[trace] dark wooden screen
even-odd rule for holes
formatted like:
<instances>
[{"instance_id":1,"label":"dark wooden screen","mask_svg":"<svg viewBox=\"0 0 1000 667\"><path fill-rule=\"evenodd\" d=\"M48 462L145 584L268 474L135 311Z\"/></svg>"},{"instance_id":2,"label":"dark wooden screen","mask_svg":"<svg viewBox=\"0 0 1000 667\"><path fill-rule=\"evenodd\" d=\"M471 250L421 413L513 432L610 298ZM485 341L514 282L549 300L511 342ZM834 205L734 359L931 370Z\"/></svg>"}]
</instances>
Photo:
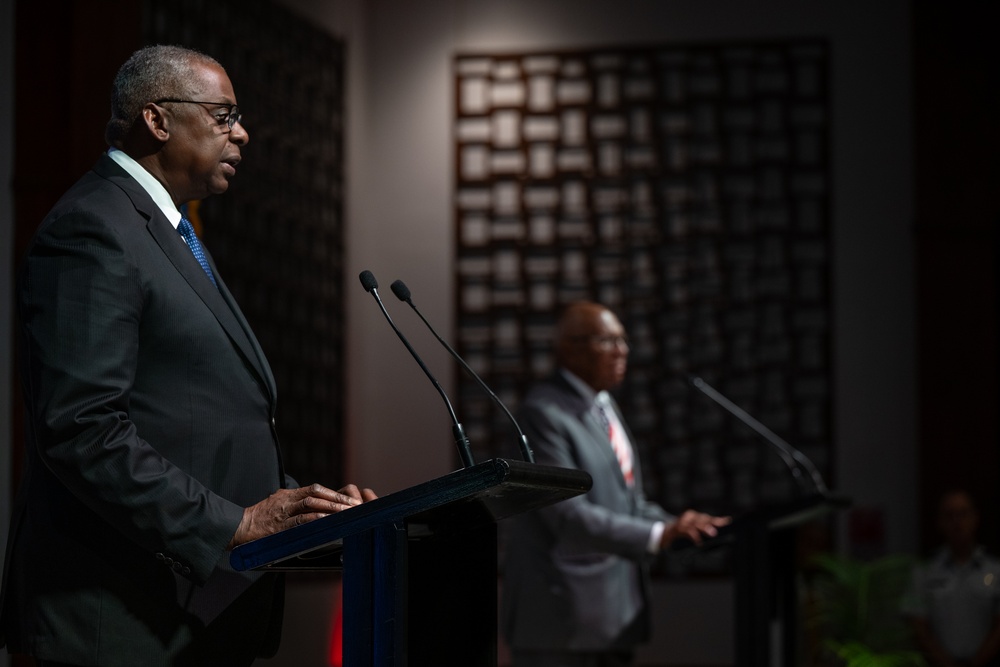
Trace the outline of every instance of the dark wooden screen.
<instances>
[{"instance_id":1,"label":"dark wooden screen","mask_svg":"<svg viewBox=\"0 0 1000 667\"><path fill-rule=\"evenodd\" d=\"M595 299L611 307L624 322L631 339L630 372L618 395L637 440L649 494L674 511L691 507L735 513L794 493L789 472L767 443L686 384L685 374L696 373L802 451L828 474L831 442L830 182L829 165L828 48L824 41L680 45L542 53L460 54L454 58L456 348L509 406L517 406L530 382L553 370L552 327L561 307L574 299ZM457 405L478 459L518 455L515 436L505 418L472 381L459 372Z\"/></svg>"},{"instance_id":2,"label":"dark wooden screen","mask_svg":"<svg viewBox=\"0 0 1000 667\"><path fill-rule=\"evenodd\" d=\"M344 43L277 5L262 0L202 2L190 0L146 0L144 31L146 43L174 43L198 49L220 60L233 82L250 139L237 175L226 194L206 199L198 208L203 238L254 330L275 373L279 394L277 424L287 471L303 483L317 481L334 486L342 482L343 386L343 170Z\"/></svg>"}]
</instances>

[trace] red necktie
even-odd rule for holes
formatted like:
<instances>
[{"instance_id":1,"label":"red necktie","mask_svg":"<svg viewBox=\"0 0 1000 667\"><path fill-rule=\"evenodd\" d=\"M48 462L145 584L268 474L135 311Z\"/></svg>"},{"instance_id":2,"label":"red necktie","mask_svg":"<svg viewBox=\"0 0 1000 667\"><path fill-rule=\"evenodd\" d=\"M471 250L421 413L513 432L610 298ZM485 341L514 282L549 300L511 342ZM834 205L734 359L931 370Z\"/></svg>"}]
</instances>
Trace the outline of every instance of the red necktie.
<instances>
[{"instance_id":1,"label":"red necktie","mask_svg":"<svg viewBox=\"0 0 1000 667\"><path fill-rule=\"evenodd\" d=\"M629 486L634 485L633 458L633 452L624 429L615 412L610 406L605 406L602 402L598 402L598 408L603 421L606 426L609 440L620 466L624 479Z\"/></svg>"}]
</instances>

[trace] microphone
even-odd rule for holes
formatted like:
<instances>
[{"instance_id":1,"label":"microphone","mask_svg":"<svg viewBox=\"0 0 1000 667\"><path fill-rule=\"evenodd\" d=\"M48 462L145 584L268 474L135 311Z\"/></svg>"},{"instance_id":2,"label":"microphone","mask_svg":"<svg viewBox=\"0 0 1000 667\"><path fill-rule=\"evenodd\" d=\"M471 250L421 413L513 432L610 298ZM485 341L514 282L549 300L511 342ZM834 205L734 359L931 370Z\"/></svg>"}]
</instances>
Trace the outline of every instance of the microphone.
<instances>
[{"instance_id":1,"label":"microphone","mask_svg":"<svg viewBox=\"0 0 1000 667\"><path fill-rule=\"evenodd\" d=\"M526 436L513 416L506 406L455 350L438 334L412 301L410 291L401 280L396 280L391 285L391 290L399 300L408 304L416 313L435 337L459 363L477 382L482 388L503 411L518 433L519 439L519 445L523 460L530 463L534 463L534 456Z\"/></svg>"},{"instance_id":2,"label":"microphone","mask_svg":"<svg viewBox=\"0 0 1000 667\"><path fill-rule=\"evenodd\" d=\"M720 393L699 377L688 374L687 378L690 384L710 398L759 434L777 449L779 455L791 471L794 478L801 488L803 484L802 471L806 471L810 476L813 485L818 493L825 496L829 493L826 485L814 464L800 451L789 444L760 422Z\"/></svg>"},{"instance_id":3,"label":"microphone","mask_svg":"<svg viewBox=\"0 0 1000 667\"><path fill-rule=\"evenodd\" d=\"M453 423L453 432L456 445L463 462L464 467L468 468L474 465L474 461L470 448L468 439L461 424L458 420L451 403L446 394L438 382L433 376L407 340L391 319L378 294L378 283L371 271L365 270L359 274L359 280L366 291L371 293L386 319L398 337L437 390L445 403Z\"/></svg>"}]
</instances>

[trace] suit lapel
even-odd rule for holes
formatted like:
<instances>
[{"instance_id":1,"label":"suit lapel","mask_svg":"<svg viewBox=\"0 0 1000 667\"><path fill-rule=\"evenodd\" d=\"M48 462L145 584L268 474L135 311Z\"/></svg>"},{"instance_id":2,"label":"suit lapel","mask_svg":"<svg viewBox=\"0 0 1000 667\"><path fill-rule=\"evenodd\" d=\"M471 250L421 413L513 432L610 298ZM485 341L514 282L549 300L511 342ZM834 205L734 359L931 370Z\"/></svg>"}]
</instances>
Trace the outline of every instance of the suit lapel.
<instances>
[{"instance_id":1,"label":"suit lapel","mask_svg":"<svg viewBox=\"0 0 1000 667\"><path fill-rule=\"evenodd\" d=\"M219 291L230 310L237 320L250 345L257 360L257 366L261 372L262 378L273 403L276 399L276 384L265 355L236 301L221 277L210 255L206 250L210 264L219 285Z\"/></svg>"},{"instance_id":2,"label":"suit lapel","mask_svg":"<svg viewBox=\"0 0 1000 667\"><path fill-rule=\"evenodd\" d=\"M218 289L213 285L180 235L142 187L109 157L103 156L95 167L96 172L115 183L127 194L138 212L147 219L147 230L173 265L216 318L240 353L246 360L273 404L276 394L273 376L262 352L246 321L212 263L212 267L219 285Z\"/></svg>"},{"instance_id":3,"label":"suit lapel","mask_svg":"<svg viewBox=\"0 0 1000 667\"><path fill-rule=\"evenodd\" d=\"M161 212L156 210L147 224L147 228L167 257L213 314L257 374L259 380L273 401L274 395L273 378L256 341L250 332L248 325L216 271L215 276L219 284L219 289L213 285L181 237Z\"/></svg>"},{"instance_id":4,"label":"suit lapel","mask_svg":"<svg viewBox=\"0 0 1000 667\"><path fill-rule=\"evenodd\" d=\"M581 422L592 437L592 447L604 459L606 464L617 472L615 479L624 490L628 488L620 465L609 440L608 434L598 412L597 406L592 402L587 400L563 377L561 373L557 373L556 380L565 392L572 397ZM619 421L623 421L619 414Z\"/></svg>"}]
</instances>

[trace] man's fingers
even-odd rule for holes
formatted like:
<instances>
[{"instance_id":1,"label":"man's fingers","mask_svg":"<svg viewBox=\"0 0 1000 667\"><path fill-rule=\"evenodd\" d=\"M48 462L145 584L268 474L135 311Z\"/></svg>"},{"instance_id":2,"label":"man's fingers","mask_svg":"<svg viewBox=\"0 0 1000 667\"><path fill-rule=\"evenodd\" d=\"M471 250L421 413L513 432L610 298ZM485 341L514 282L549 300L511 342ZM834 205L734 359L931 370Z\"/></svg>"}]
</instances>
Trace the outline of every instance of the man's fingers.
<instances>
[{"instance_id":1,"label":"man's fingers","mask_svg":"<svg viewBox=\"0 0 1000 667\"><path fill-rule=\"evenodd\" d=\"M361 492L356 485L352 484L347 484L337 492L341 494L350 497L359 501L363 500Z\"/></svg>"},{"instance_id":2,"label":"man's fingers","mask_svg":"<svg viewBox=\"0 0 1000 667\"><path fill-rule=\"evenodd\" d=\"M718 528L729 524L731 521L731 517L718 517L696 512L690 511L682 515L679 525L680 530L696 543L700 543L703 536L715 537L718 533Z\"/></svg>"},{"instance_id":3,"label":"man's fingers","mask_svg":"<svg viewBox=\"0 0 1000 667\"><path fill-rule=\"evenodd\" d=\"M661 538L661 548L666 548L678 538L685 538L697 545L701 545L704 537L714 537L718 535L718 528L731 523L731 516L719 517L692 510L687 510L680 515L673 524L667 527Z\"/></svg>"},{"instance_id":4,"label":"man's fingers","mask_svg":"<svg viewBox=\"0 0 1000 667\"><path fill-rule=\"evenodd\" d=\"M685 531L687 534L695 543L700 544L702 540L703 535L714 536L715 532L714 528L709 524L698 521L687 526Z\"/></svg>"},{"instance_id":5,"label":"man's fingers","mask_svg":"<svg viewBox=\"0 0 1000 667\"><path fill-rule=\"evenodd\" d=\"M361 489L350 483L337 492L318 483L294 489L280 489L267 498L244 510L244 516L229 546L234 546L345 510L377 497L371 489Z\"/></svg>"},{"instance_id":6,"label":"man's fingers","mask_svg":"<svg viewBox=\"0 0 1000 667\"><path fill-rule=\"evenodd\" d=\"M718 535L718 528L728 525L731 521L731 517L720 517L704 515L702 520L698 524L698 529L705 534L713 537Z\"/></svg>"},{"instance_id":7,"label":"man's fingers","mask_svg":"<svg viewBox=\"0 0 1000 667\"><path fill-rule=\"evenodd\" d=\"M300 492L305 502L312 503L312 500L326 501L337 505L352 506L358 505L362 503L362 495L355 485L347 485L339 491L335 491L320 484L313 484L305 487L302 487L296 491ZM309 504L309 508L317 505Z\"/></svg>"},{"instance_id":8,"label":"man's fingers","mask_svg":"<svg viewBox=\"0 0 1000 667\"><path fill-rule=\"evenodd\" d=\"M336 491L330 489L319 484L315 484L296 490L301 496L301 512L307 512L319 511L327 513L338 512L377 498L377 494L369 488L360 489L355 484L349 484Z\"/></svg>"},{"instance_id":9,"label":"man's fingers","mask_svg":"<svg viewBox=\"0 0 1000 667\"><path fill-rule=\"evenodd\" d=\"M296 504L296 509L295 514L310 514L318 512L329 514L339 512L350 508L359 505L362 501L346 496L338 495L333 499L322 497L308 496L302 499L301 502Z\"/></svg>"},{"instance_id":10,"label":"man's fingers","mask_svg":"<svg viewBox=\"0 0 1000 667\"><path fill-rule=\"evenodd\" d=\"M292 516L288 521L289 525L286 527L292 527L306 523L329 516L329 513L317 512L305 513Z\"/></svg>"}]
</instances>

